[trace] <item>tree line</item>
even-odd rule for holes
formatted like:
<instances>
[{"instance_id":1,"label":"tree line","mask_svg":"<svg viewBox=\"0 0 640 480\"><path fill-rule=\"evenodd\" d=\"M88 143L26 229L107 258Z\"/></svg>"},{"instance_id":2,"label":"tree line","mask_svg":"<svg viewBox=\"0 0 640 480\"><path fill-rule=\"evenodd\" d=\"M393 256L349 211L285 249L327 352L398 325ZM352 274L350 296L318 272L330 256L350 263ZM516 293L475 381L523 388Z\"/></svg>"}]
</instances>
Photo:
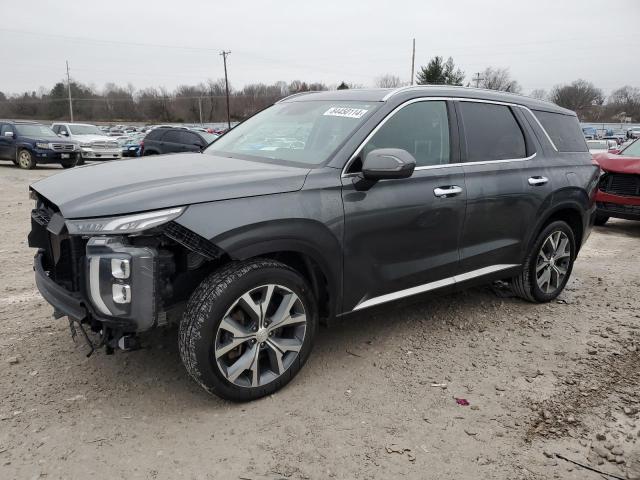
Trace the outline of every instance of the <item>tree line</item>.
<instances>
[{"instance_id":1,"label":"tree line","mask_svg":"<svg viewBox=\"0 0 640 480\"><path fill-rule=\"evenodd\" d=\"M140 122L220 122L226 120L226 102L224 78L194 85L182 85L171 91L163 87L135 88L130 84L124 87L109 82L102 90L71 80L70 85L75 121ZM624 85L607 96L590 82L580 79L569 84L559 85L548 91L538 89L530 92L529 96L550 101L576 112L582 121L607 122L640 121L640 88ZM523 90L519 82L511 77L509 70L505 68L488 67L466 81L466 73L456 66L452 58L437 56L418 69L415 80L418 85L447 85L470 86L521 94ZM288 83L281 80L272 84L256 83L247 85L240 89L230 89L230 118L238 122L288 95L301 92L335 89L361 88L361 85L351 84L342 81L338 86L328 86L323 83L296 80ZM60 120L69 118L68 89L66 82L59 81L53 88L13 95L6 95L0 91L0 117L48 120ZM395 88L409 84L393 74L384 74L374 80L376 87Z\"/></svg>"}]
</instances>

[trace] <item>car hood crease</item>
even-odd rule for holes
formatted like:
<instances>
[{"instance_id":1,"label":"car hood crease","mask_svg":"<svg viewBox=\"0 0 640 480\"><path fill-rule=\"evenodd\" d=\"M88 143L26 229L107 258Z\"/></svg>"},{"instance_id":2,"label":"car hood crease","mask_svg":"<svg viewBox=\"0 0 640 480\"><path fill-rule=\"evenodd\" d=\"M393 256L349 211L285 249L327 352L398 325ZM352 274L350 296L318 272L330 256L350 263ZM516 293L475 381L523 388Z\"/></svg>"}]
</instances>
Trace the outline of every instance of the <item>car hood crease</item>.
<instances>
[{"instance_id":1,"label":"car hood crease","mask_svg":"<svg viewBox=\"0 0 640 480\"><path fill-rule=\"evenodd\" d=\"M32 188L57 206L65 218L82 218L117 215L212 201L289 192L300 190L310 169L243 160L196 153L189 153L138 158L82 167L77 167L34 183Z\"/></svg>"}]
</instances>

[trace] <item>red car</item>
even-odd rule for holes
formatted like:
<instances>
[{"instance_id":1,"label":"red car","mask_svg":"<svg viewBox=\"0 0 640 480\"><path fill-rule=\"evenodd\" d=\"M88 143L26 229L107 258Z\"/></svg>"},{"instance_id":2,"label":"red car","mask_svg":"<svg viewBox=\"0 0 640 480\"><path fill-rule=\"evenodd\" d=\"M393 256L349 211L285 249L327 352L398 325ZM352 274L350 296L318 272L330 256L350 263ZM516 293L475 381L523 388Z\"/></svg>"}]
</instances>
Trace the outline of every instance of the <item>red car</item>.
<instances>
[{"instance_id":1,"label":"red car","mask_svg":"<svg viewBox=\"0 0 640 480\"><path fill-rule=\"evenodd\" d=\"M636 140L617 154L605 153L594 155L594 160L599 164L602 171L596 195L597 208L595 225L604 225L610 217L634 220L640 220L640 140Z\"/></svg>"}]
</instances>

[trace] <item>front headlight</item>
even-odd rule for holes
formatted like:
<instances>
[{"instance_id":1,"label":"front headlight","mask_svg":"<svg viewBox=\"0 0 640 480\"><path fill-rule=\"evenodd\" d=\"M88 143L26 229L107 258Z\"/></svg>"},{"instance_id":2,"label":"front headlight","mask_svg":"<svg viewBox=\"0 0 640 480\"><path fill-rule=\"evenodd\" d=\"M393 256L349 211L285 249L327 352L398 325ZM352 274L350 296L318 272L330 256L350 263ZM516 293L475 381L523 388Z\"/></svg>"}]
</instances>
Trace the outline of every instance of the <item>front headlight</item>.
<instances>
[{"instance_id":1,"label":"front headlight","mask_svg":"<svg viewBox=\"0 0 640 480\"><path fill-rule=\"evenodd\" d=\"M80 147L83 150L91 150L91 144L87 144L89 143L85 144L80 144L79 148Z\"/></svg>"},{"instance_id":2,"label":"front headlight","mask_svg":"<svg viewBox=\"0 0 640 480\"><path fill-rule=\"evenodd\" d=\"M50 149L49 143L36 142L35 144L36 148L46 150L46 149Z\"/></svg>"},{"instance_id":3,"label":"front headlight","mask_svg":"<svg viewBox=\"0 0 640 480\"><path fill-rule=\"evenodd\" d=\"M127 234L140 232L163 224L175 219L183 213L186 207L177 207L168 209L123 216L73 220L67 220L66 224L69 234L91 235L92 234Z\"/></svg>"}]
</instances>

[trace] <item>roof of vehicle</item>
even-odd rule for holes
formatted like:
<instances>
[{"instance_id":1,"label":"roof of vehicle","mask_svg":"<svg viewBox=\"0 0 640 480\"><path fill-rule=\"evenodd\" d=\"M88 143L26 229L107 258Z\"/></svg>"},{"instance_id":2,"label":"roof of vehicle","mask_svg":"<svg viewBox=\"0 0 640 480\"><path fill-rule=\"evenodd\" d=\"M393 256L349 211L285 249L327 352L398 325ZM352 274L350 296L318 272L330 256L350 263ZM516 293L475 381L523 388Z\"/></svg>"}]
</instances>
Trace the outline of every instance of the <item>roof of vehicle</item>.
<instances>
[{"instance_id":1,"label":"roof of vehicle","mask_svg":"<svg viewBox=\"0 0 640 480\"><path fill-rule=\"evenodd\" d=\"M74 122L52 122L52 125L58 125L58 124L63 125L67 125L86 126L97 126L93 124L82 123Z\"/></svg>"},{"instance_id":2,"label":"roof of vehicle","mask_svg":"<svg viewBox=\"0 0 640 480\"><path fill-rule=\"evenodd\" d=\"M4 119L0 119L0 122L4 123L21 124L34 124L38 125L42 123L39 122L26 120L16 120Z\"/></svg>"},{"instance_id":3,"label":"roof of vehicle","mask_svg":"<svg viewBox=\"0 0 640 480\"><path fill-rule=\"evenodd\" d=\"M479 88L437 85L422 85L420 86L410 86L393 89L378 88L372 89L352 89L312 92L302 92L286 97L279 102L291 102L312 100L317 101L352 101L383 102L396 97L406 99L426 96L435 97L449 97L466 98L510 103L524 106L533 109L569 115L576 115L571 111L552 103L516 94Z\"/></svg>"}]
</instances>

